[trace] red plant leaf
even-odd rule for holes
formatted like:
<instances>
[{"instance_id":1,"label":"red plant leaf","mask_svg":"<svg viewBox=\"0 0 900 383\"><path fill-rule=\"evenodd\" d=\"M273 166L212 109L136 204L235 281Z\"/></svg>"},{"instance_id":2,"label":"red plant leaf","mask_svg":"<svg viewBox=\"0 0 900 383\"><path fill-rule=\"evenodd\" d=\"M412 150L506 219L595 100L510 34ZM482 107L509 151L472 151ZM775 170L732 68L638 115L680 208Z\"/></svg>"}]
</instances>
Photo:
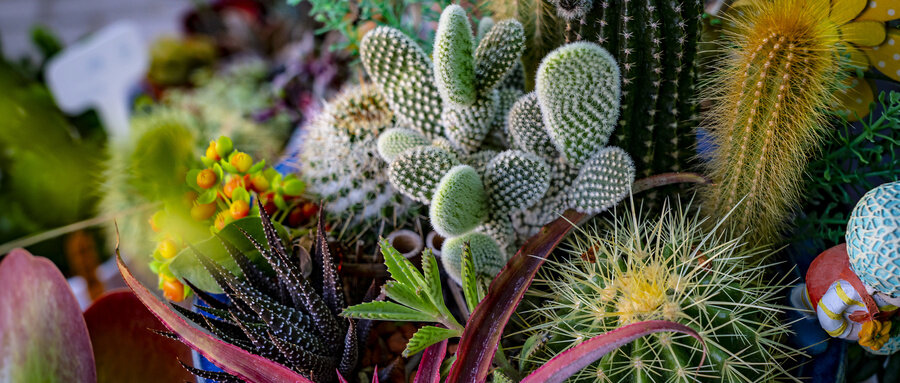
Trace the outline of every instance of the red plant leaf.
<instances>
[{"instance_id":1,"label":"red plant leaf","mask_svg":"<svg viewBox=\"0 0 900 383\"><path fill-rule=\"evenodd\" d=\"M541 228L540 232L529 239L491 283L487 295L473 311L461 337L457 353L457 360L452 364L446 383L463 382L484 382L487 376L503 330L545 259L575 225L587 215L569 209L559 218Z\"/></svg>"},{"instance_id":2,"label":"red plant leaf","mask_svg":"<svg viewBox=\"0 0 900 383\"><path fill-rule=\"evenodd\" d=\"M22 249L15 249L0 262L0 376L5 380L15 382L96 382L94 359L87 327L76 299L63 275L49 259L34 256Z\"/></svg>"},{"instance_id":3,"label":"red plant leaf","mask_svg":"<svg viewBox=\"0 0 900 383\"><path fill-rule=\"evenodd\" d=\"M117 263L123 277L128 285L139 299L166 327L179 335L182 341L225 371L242 379L256 383L283 382L314 383L282 365L268 359L250 353L236 346L221 341L192 324L171 309L137 281L124 263L121 257L117 255Z\"/></svg>"},{"instance_id":4,"label":"red plant leaf","mask_svg":"<svg viewBox=\"0 0 900 383\"><path fill-rule=\"evenodd\" d=\"M181 382L194 380L193 375L180 365L179 360L188 363L192 358L190 349L182 343L154 333L150 330L167 330L165 326L151 313L131 291L126 289L107 293L94 302L83 314L88 327L96 361L98 382Z\"/></svg>"},{"instance_id":5,"label":"red plant leaf","mask_svg":"<svg viewBox=\"0 0 900 383\"><path fill-rule=\"evenodd\" d=\"M685 333L697 339L703 347L704 353L699 365L703 365L707 351L706 346L699 334L689 327L675 322L660 320L651 320L628 325L594 337L556 356L525 378L519 383L560 383L615 349L646 335L658 332L669 331Z\"/></svg>"},{"instance_id":6,"label":"red plant leaf","mask_svg":"<svg viewBox=\"0 0 900 383\"><path fill-rule=\"evenodd\" d=\"M445 339L426 348L423 352L423 356L421 360L416 374L413 383L440 383L440 368L446 353L448 341Z\"/></svg>"}]
</instances>

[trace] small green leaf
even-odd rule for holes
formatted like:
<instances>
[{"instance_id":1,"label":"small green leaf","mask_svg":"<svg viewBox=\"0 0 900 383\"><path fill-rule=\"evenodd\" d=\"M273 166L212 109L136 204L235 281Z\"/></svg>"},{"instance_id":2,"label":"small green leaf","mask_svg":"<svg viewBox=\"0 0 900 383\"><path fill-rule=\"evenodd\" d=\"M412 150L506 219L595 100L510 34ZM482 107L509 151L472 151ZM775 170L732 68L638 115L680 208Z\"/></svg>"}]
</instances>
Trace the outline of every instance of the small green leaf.
<instances>
[{"instance_id":1,"label":"small green leaf","mask_svg":"<svg viewBox=\"0 0 900 383\"><path fill-rule=\"evenodd\" d=\"M468 243L465 243L463 247L461 277L464 296L469 310L472 313L480 300L477 291L477 274L474 268L471 251Z\"/></svg>"},{"instance_id":2,"label":"small green leaf","mask_svg":"<svg viewBox=\"0 0 900 383\"><path fill-rule=\"evenodd\" d=\"M444 303L438 266L436 261L430 249L426 249L423 253L422 260L422 266L424 273L424 278L426 282L425 289L433 305L440 311L449 313Z\"/></svg>"},{"instance_id":3,"label":"small green leaf","mask_svg":"<svg viewBox=\"0 0 900 383\"><path fill-rule=\"evenodd\" d=\"M422 277L409 260L404 257L385 240L381 239L381 247L382 253L385 259L385 264L393 279L409 286L425 286L424 278Z\"/></svg>"},{"instance_id":4,"label":"small green leaf","mask_svg":"<svg viewBox=\"0 0 900 383\"><path fill-rule=\"evenodd\" d=\"M244 187L237 187L232 191L232 195L231 197L233 201L243 200L244 201L249 202L250 200L250 195Z\"/></svg>"},{"instance_id":5,"label":"small green leaf","mask_svg":"<svg viewBox=\"0 0 900 383\"><path fill-rule=\"evenodd\" d=\"M265 159L263 159L252 166L248 169L247 173L254 173L260 171L265 165Z\"/></svg>"},{"instance_id":6,"label":"small green leaf","mask_svg":"<svg viewBox=\"0 0 900 383\"><path fill-rule=\"evenodd\" d=\"M223 181L224 179L224 173L222 167L217 163L213 165L213 170L216 174L218 178L218 180Z\"/></svg>"},{"instance_id":7,"label":"small green leaf","mask_svg":"<svg viewBox=\"0 0 900 383\"><path fill-rule=\"evenodd\" d=\"M284 193L289 196L298 196L302 194L305 190L306 186L304 182L298 179L290 179L285 182L283 187Z\"/></svg>"},{"instance_id":8,"label":"small green leaf","mask_svg":"<svg viewBox=\"0 0 900 383\"><path fill-rule=\"evenodd\" d=\"M233 148L233 144L230 138L226 136L220 136L216 142L216 151L218 155L222 158L224 158L232 152Z\"/></svg>"},{"instance_id":9,"label":"small green leaf","mask_svg":"<svg viewBox=\"0 0 900 383\"><path fill-rule=\"evenodd\" d=\"M217 196L217 188L210 188L202 192L196 201L199 204L207 204L211 203L215 201Z\"/></svg>"},{"instance_id":10,"label":"small green leaf","mask_svg":"<svg viewBox=\"0 0 900 383\"><path fill-rule=\"evenodd\" d=\"M198 186L197 181L197 177L202 170L196 169L190 169L187 173L185 180L189 187L195 190L195 191L202 192L203 189Z\"/></svg>"},{"instance_id":11,"label":"small green leaf","mask_svg":"<svg viewBox=\"0 0 900 383\"><path fill-rule=\"evenodd\" d=\"M456 337L461 336L461 332L456 330L447 329L442 327L430 326L426 326L419 329L407 343L407 348L404 350L402 355L405 357L415 354L436 343L452 337Z\"/></svg>"},{"instance_id":12,"label":"small green leaf","mask_svg":"<svg viewBox=\"0 0 900 383\"><path fill-rule=\"evenodd\" d=\"M273 199L275 204L278 209L285 210L287 209L287 205L285 201L283 196L277 193Z\"/></svg>"},{"instance_id":13,"label":"small green leaf","mask_svg":"<svg viewBox=\"0 0 900 383\"><path fill-rule=\"evenodd\" d=\"M375 301L373 302L368 302L349 307L343 310L341 316L358 319L387 320L400 321L429 322L433 320L432 316L401 305L396 303L390 302Z\"/></svg>"},{"instance_id":14,"label":"small green leaf","mask_svg":"<svg viewBox=\"0 0 900 383\"><path fill-rule=\"evenodd\" d=\"M222 169L223 168L228 172L232 174L236 174L240 173L237 168L232 165L226 161L224 160L223 160L218 163L221 165Z\"/></svg>"},{"instance_id":15,"label":"small green leaf","mask_svg":"<svg viewBox=\"0 0 900 383\"><path fill-rule=\"evenodd\" d=\"M409 286L396 281L387 281L383 287L383 291L387 297L403 305L411 308L420 311L434 315L438 314L428 301L427 302L417 295L415 289ZM430 322L434 322L438 321L433 318Z\"/></svg>"},{"instance_id":16,"label":"small green leaf","mask_svg":"<svg viewBox=\"0 0 900 383\"><path fill-rule=\"evenodd\" d=\"M205 156L204 156L202 157L201 158L201 162L207 167L213 166L216 162L214 159L209 158Z\"/></svg>"}]
</instances>

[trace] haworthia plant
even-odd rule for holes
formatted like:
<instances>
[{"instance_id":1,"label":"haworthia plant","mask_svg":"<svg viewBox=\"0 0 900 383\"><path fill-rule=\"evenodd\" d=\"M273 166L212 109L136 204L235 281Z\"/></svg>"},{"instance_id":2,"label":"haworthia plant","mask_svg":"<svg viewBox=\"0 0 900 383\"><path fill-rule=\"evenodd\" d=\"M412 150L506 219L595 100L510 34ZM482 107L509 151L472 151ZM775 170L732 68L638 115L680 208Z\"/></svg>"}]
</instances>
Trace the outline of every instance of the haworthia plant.
<instances>
[{"instance_id":1,"label":"haworthia plant","mask_svg":"<svg viewBox=\"0 0 900 383\"><path fill-rule=\"evenodd\" d=\"M398 155L389 167L388 173L392 185L405 195L422 203L430 203L434 191L444 175L454 166L460 164L456 157L442 149L431 146L421 146L412 148Z\"/></svg>"},{"instance_id":2,"label":"haworthia plant","mask_svg":"<svg viewBox=\"0 0 900 383\"><path fill-rule=\"evenodd\" d=\"M556 147L566 160L576 166L583 164L601 147L605 146L614 128L619 111L617 107L620 96L619 70L613 57L605 50L596 44L581 42L567 45L552 52L543 61L538 69L536 81L536 91L540 104L544 125Z\"/></svg>"},{"instance_id":3,"label":"haworthia plant","mask_svg":"<svg viewBox=\"0 0 900 383\"><path fill-rule=\"evenodd\" d=\"M365 35L360 47L360 56L366 70L385 98L402 126L406 126L418 131L430 139L444 134L439 124L442 103L434 82L434 72L431 61L422 49L411 39L398 30L388 27L377 27Z\"/></svg>"}]
</instances>

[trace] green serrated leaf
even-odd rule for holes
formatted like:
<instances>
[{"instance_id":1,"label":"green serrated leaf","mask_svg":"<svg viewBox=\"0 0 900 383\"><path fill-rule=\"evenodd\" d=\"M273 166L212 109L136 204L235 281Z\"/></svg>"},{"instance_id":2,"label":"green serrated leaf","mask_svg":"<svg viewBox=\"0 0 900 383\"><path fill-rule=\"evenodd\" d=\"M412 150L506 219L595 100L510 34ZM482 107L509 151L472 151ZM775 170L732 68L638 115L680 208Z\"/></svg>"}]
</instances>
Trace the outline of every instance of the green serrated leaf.
<instances>
[{"instance_id":1,"label":"green serrated leaf","mask_svg":"<svg viewBox=\"0 0 900 383\"><path fill-rule=\"evenodd\" d=\"M463 292L469 311L472 312L480 301L477 291L477 274L474 268L474 263L472 259L471 251L468 243L465 243L463 248L462 261L462 266L461 275Z\"/></svg>"},{"instance_id":2,"label":"green serrated leaf","mask_svg":"<svg viewBox=\"0 0 900 383\"><path fill-rule=\"evenodd\" d=\"M422 260L422 266L424 273L424 278L426 282L425 290L433 305L439 310L449 313L444 302L438 266L436 261L430 249L426 249L423 253Z\"/></svg>"},{"instance_id":3,"label":"green serrated leaf","mask_svg":"<svg viewBox=\"0 0 900 383\"><path fill-rule=\"evenodd\" d=\"M411 286L424 286L425 282L423 277L418 272L409 260L404 257L383 238L380 244L387 268L393 279L406 285Z\"/></svg>"},{"instance_id":4,"label":"green serrated leaf","mask_svg":"<svg viewBox=\"0 0 900 383\"><path fill-rule=\"evenodd\" d=\"M425 322L429 322L434 319L431 315L412 309L393 302L373 301L375 302L368 302L349 307L343 310L341 316L357 319L388 320L399 321Z\"/></svg>"},{"instance_id":5,"label":"green serrated leaf","mask_svg":"<svg viewBox=\"0 0 900 383\"><path fill-rule=\"evenodd\" d=\"M417 293L415 288L396 281L387 281L383 287L386 296L391 299L403 305L416 310L431 314L438 315L434 307L428 302L422 299ZM432 319L431 322L436 322L437 320Z\"/></svg>"},{"instance_id":6,"label":"green serrated leaf","mask_svg":"<svg viewBox=\"0 0 900 383\"><path fill-rule=\"evenodd\" d=\"M461 336L461 332L441 327L431 326L426 326L419 329L408 342L406 348L402 354L405 357L415 354L434 344L449 338Z\"/></svg>"}]
</instances>

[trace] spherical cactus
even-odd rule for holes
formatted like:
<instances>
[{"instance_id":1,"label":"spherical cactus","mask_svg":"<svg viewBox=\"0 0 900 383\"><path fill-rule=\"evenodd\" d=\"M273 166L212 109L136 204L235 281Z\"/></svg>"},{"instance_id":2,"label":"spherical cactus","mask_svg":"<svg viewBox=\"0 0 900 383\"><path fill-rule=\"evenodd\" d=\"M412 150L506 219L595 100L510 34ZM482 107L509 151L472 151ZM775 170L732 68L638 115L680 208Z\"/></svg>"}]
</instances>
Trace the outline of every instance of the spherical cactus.
<instances>
[{"instance_id":1,"label":"spherical cactus","mask_svg":"<svg viewBox=\"0 0 900 383\"><path fill-rule=\"evenodd\" d=\"M570 207L574 208L580 212L591 214L597 214L615 205L629 194L635 175L635 169L630 156L621 149L616 147L610 147L602 149L581 168L579 175L575 180L568 196Z\"/></svg>"},{"instance_id":2,"label":"spherical cactus","mask_svg":"<svg viewBox=\"0 0 900 383\"><path fill-rule=\"evenodd\" d=\"M412 128L430 138L442 135L443 131L439 124L442 102L437 89L434 84L434 73L431 60L415 42L400 31L389 27L382 26L374 29L365 35L360 46L360 57L367 72L382 93L401 126Z\"/></svg>"},{"instance_id":3,"label":"spherical cactus","mask_svg":"<svg viewBox=\"0 0 900 383\"><path fill-rule=\"evenodd\" d=\"M522 97L513 105L508 114L508 130L511 143L515 148L538 155L544 158L550 159L559 157L559 153L550 138L544 127L540 107L536 92L531 92Z\"/></svg>"},{"instance_id":4,"label":"spherical cactus","mask_svg":"<svg viewBox=\"0 0 900 383\"><path fill-rule=\"evenodd\" d=\"M543 197L549 186L549 167L541 158L533 154L520 151L504 151L493 158L487 165L484 174L485 189L489 198L489 202L492 213L496 215L505 214L530 207Z\"/></svg>"},{"instance_id":5,"label":"spherical cactus","mask_svg":"<svg viewBox=\"0 0 900 383\"><path fill-rule=\"evenodd\" d=\"M558 48L545 57L538 70L536 80L536 88L544 124L555 146L568 162L579 165L585 162L598 150L606 144L618 118L620 93L620 77L619 70L614 59L606 50L595 44L586 42L577 42Z\"/></svg>"},{"instance_id":6,"label":"spherical cactus","mask_svg":"<svg viewBox=\"0 0 900 383\"><path fill-rule=\"evenodd\" d=\"M476 101L475 67L474 53L475 47L474 37L466 14L462 7L454 4L445 8L441 15L435 37L434 48L434 65L435 75L434 80L442 99L463 106L471 105Z\"/></svg>"},{"instance_id":7,"label":"spherical cactus","mask_svg":"<svg viewBox=\"0 0 900 383\"><path fill-rule=\"evenodd\" d=\"M461 273L464 244L469 243L474 269L477 274L490 278L495 277L508 261L505 253L494 239L486 234L477 232L472 232L467 234L445 240L441 252L441 258L444 268L452 279L461 285Z\"/></svg>"},{"instance_id":8,"label":"spherical cactus","mask_svg":"<svg viewBox=\"0 0 900 383\"><path fill-rule=\"evenodd\" d=\"M461 106L453 104L446 104L442 116L442 122L445 127L445 136L457 147L466 153L473 153L479 148L490 130L499 101L498 92L496 90L479 97L474 104L467 106Z\"/></svg>"},{"instance_id":9,"label":"spherical cactus","mask_svg":"<svg viewBox=\"0 0 900 383\"><path fill-rule=\"evenodd\" d=\"M345 219L351 224L382 217L385 209L393 209L392 213L402 217L409 209L411 202L402 197L390 184L387 173L383 170L386 165L377 152L377 136L392 126L393 114L387 103L375 87L352 87L345 90L324 107L323 111L309 123L300 156L301 172L308 186L308 190L326 201L326 210L336 218Z\"/></svg>"},{"instance_id":10,"label":"spherical cactus","mask_svg":"<svg viewBox=\"0 0 900 383\"><path fill-rule=\"evenodd\" d=\"M379 154L386 162L391 163L400 154L406 150L415 147L429 145L429 141L422 135L414 130L402 128L393 128L387 130L378 136L377 146Z\"/></svg>"},{"instance_id":11,"label":"spherical cactus","mask_svg":"<svg viewBox=\"0 0 900 383\"><path fill-rule=\"evenodd\" d=\"M472 230L480 224L487 218L488 210L488 199L480 176L472 167L465 165L459 165L452 168L441 180L433 195L430 208L430 219L435 231L446 238L459 236Z\"/></svg>"},{"instance_id":12,"label":"spherical cactus","mask_svg":"<svg viewBox=\"0 0 900 383\"><path fill-rule=\"evenodd\" d=\"M577 382L622 382L627 381L682 382L767 382L793 379L783 366L801 353L784 342L791 325L780 316L785 293L782 283L772 283L766 274L766 262L750 267L746 260L761 254L766 260L773 252L704 232L698 215L677 209L664 209L658 218L627 217L580 230L567 240L569 257L545 265L530 292L546 303L539 307L525 309L525 323L531 324L531 347L521 355L523 365L534 368L563 351L593 337L633 323L649 320L669 320L691 327L699 333L708 349L706 357L696 340L687 336L660 333L643 337L608 354L570 379Z\"/></svg>"},{"instance_id":13,"label":"spherical cactus","mask_svg":"<svg viewBox=\"0 0 900 383\"><path fill-rule=\"evenodd\" d=\"M866 193L853 209L848 224L846 236L847 248L851 266L862 282L885 294L900 295L900 224L900 180L881 185Z\"/></svg>"},{"instance_id":14,"label":"spherical cactus","mask_svg":"<svg viewBox=\"0 0 900 383\"><path fill-rule=\"evenodd\" d=\"M450 169L459 164L456 157L439 148L431 146L422 146L409 149L400 154L390 165L388 172L392 185L406 196L420 202L428 204L431 200L434 192L443 177Z\"/></svg>"},{"instance_id":15,"label":"spherical cactus","mask_svg":"<svg viewBox=\"0 0 900 383\"><path fill-rule=\"evenodd\" d=\"M514 19L508 19L495 24L480 41L475 52L475 69L476 89L480 92L486 92L495 88L498 84L509 72L519 60L525 45L525 36L523 26Z\"/></svg>"}]
</instances>

